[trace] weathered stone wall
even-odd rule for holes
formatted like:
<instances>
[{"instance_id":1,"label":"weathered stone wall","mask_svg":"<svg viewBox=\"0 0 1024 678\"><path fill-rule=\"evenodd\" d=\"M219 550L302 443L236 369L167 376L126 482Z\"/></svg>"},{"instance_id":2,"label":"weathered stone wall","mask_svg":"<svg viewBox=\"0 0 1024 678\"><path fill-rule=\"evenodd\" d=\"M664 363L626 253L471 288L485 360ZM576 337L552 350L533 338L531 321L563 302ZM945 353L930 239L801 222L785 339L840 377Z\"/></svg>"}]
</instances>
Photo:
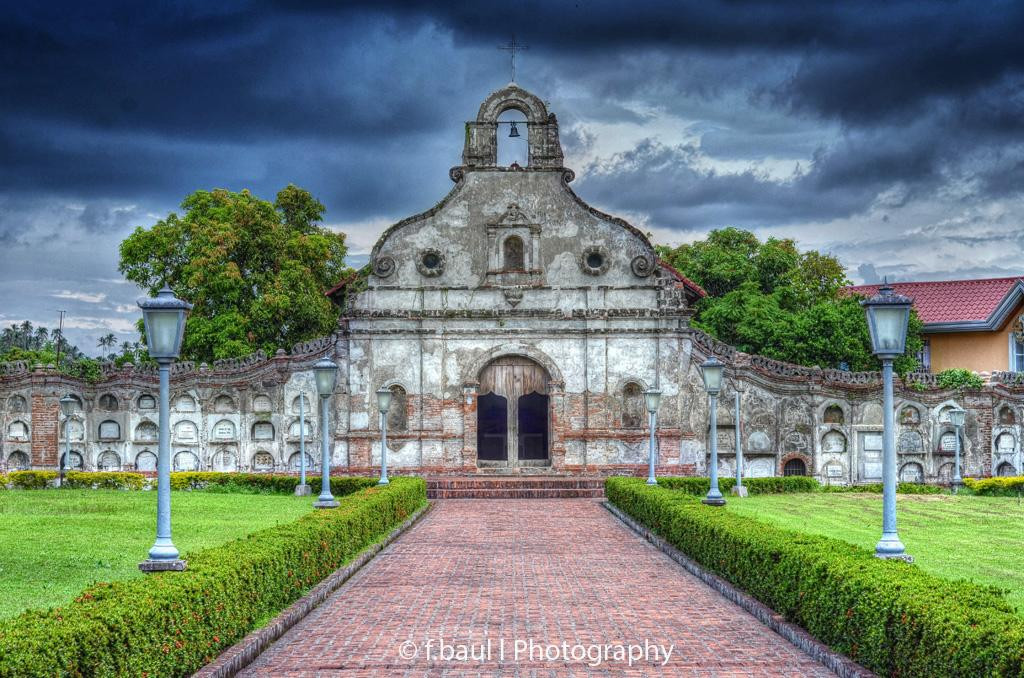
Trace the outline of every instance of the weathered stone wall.
<instances>
[{"instance_id":1,"label":"weathered stone wall","mask_svg":"<svg viewBox=\"0 0 1024 678\"><path fill-rule=\"evenodd\" d=\"M319 409L310 367L324 355L339 363L338 387L329 404L331 465L349 472L368 472L381 464L380 421L374 392L387 387L395 394L395 411L389 414L389 465L400 472L443 473L476 472L482 468L477 441L481 376L495 360L516 358L543 372L548 408L547 458L530 467L557 473L646 473L649 428L642 392L653 387L663 393L656 434L660 474L706 474L710 435L717 436L722 474L735 472L735 393L741 396L740 437L748 477L803 472L837 484L881 479L881 386L878 374L804 368L738 352L689 327L692 305L703 291L659 262L645 234L629 224L586 205L569 187L574 174L562 166L557 123L538 98L512 84L488 97L467 129L464 165L450 171L456 186L436 207L389 227L374 247L368 271L329 293L344 309L337 333L278 355L205 365L179 364L172 371L171 444L175 469L271 471L298 467L298 396L306 396L310 468L319 467ZM47 369L11 364L0 366L0 461L8 469L26 465L53 469L69 435L74 466L152 470L156 451L156 371L142 368L105 369L98 384L81 383ZM969 411L963 443L965 476L1019 471L1023 391L1015 375L1001 375L978 392L960 393L935 389L931 375L914 376L896 386L897 445L904 480L943 480L951 474L953 441L946 410L957 403ZM496 167L497 115L511 107L528 115L530 167ZM716 432L709 431L709 406L698 367L712 353L728 365ZM58 414L57 399L71 392L81 405L67 422Z\"/></svg>"},{"instance_id":2,"label":"weathered stone wall","mask_svg":"<svg viewBox=\"0 0 1024 678\"><path fill-rule=\"evenodd\" d=\"M555 379L551 389L551 471L562 473L642 473L646 471L648 430L645 416L640 427L624 427L623 385L659 386L664 396L657 429L659 473L706 474L708 459L708 401L700 381L699 364L713 353L729 365L718 407L720 474L735 473L734 397L741 395L741 439L747 476L782 475L787 462L798 458L822 482L843 484L878 480L882 420L880 375L805 368L739 353L695 330L680 328L660 338L574 335L571 339L439 338L421 334L424 366L417 360L366 369L365 361L376 340L343 325L339 332L292 353L216 367L177 365L172 375L172 453L178 469L292 471L298 466L298 395L306 395L307 449L311 469L319 468L319 408L310 365L325 354L340 363L338 390L330 402L332 464L343 470L367 473L380 465L380 427L373 393L382 385L400 384L406 391L406 430L389 433L389 464L400 472L476 473L476 390L472 371L497 355L526 355L549 365ZM98 384L84 383L39 366L8 364L0 378L1 455L6 471L20 467L55 468L58 450L64 452L68 427L56 400L69 392L83 403L70 419L72 460L90 470L105 468L150 470L156 448L156 372L137 368L107 369ZM962 446L964 476L1018 473L1024 387L1013 374L994 374L981 390L961 392L935 388L933 375L912 375L896 382L896 440L901 478L947 481L952 470L953 440L946 410L956 404L968 411ZM397 333L392 340L420 351L420 341Z\"/></svg>"}]
</instances>

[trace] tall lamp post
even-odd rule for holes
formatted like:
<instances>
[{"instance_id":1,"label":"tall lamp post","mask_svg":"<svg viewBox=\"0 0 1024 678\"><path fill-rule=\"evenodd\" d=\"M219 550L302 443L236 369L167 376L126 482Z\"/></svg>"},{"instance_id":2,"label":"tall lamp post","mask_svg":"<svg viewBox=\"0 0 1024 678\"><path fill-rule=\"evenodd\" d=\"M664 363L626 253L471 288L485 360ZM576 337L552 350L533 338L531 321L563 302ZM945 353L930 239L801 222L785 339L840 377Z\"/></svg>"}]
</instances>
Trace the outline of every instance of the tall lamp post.
<instances>
[{"instance_id":1,"label":"tall lamp post","mask_svg":"<svg viewBox=\"0 0 1024 678\"><path fill-rule=\"evenodd\" d=\"M884 284L876 295L861 302L866 312L873 352L882 361L883 390L883 534L876 547L875 555L880 558L897 558L910 561L911 557L905 553L905 547L898 537L896 514L897 464L894 440L893 386L893 360L905 352L906 337L912 298L896 294L891 286Z\"/></svg>"},{"instance_id":2,"label":"tall lamp post","mask_svg":"<svg viewBox=\"0 0 1024 678\"><path fill-rule=\"evenodd\" d=\"M300 447L299 446L300 460L300 483L295 487L295 496L307 496L311 495L311 487L307 484L306 473L305 428L305 415L304 408L305 394L300 392L299 398Z\"/></svg>"},{"instance_id":3,"label":"tall lamp post","mask_svg":"<svg viewBox=\"0 0 1024 678\"><path fill-rule=\"evenodd\" d=\"M961 475L961 431L965 421L966 412L963 408L955 407L949 411L949 415L950 421L954 427L956 439L955 449L954 472L951 485L953 493L957 494L959 489L963 486L963 481Z\"/></svg>"},{"instance_id":4,"label":"tall lamp post","mask_svg":"<svg viewBox=\"0 0 1024 678\"><path fill-rule=\"evenodd\" d=\"M735 443L736 482L731 491L731 494L741 497L748 497L748 490L743 484L743 459L741 437L740 419L741 415L740 390L738 382L734 377L735 399L735 411L734 415Z\"/></svg>"},{"instance_id":5,"label":"tall lamp post","mask_svg":"<svg viewBox=\"0 0 1024 678\"><path fill-rule=\"evenodd\" d=\"M645 400L649 416L649 473L646 485L656 485L657 481L655 476L656 456L656 435L657 413L660 405L661 395L661 391L654 389L645 391Z\"/></svg>"},{"instance_id":6,"label":"tall lamp post","mask_svg":"<svg viewBox=\"0 0 1024 678\"><path fill-rule=\"evenodd\" d=\"M62 412L65 418L65 452L63 457L59 459L59 475L58 486L63 487L65 466L70 467L70 455L71 451L70 446L70 417L74 410L76 400L69 394L65 394L59 401Z\"/></svg>"},{"instance_id":7,"label":"tall lamp post","mask_svg":"<svg viewBox=\"0 0 1024 678\"><path fill-rule=\"evenodd\" d=\"M169 397L169 373L171 365L180 355L187 314L192 305L175 297L169 286L165 284L156 297L138 300L138 305L142 310L149 355L159 364L159 431L158 442L157 531L154 545L149 551L147 560L139 564L140 569L145 572L173 570L182 571L186 566L171 538L170 491Z\"/></svg>"},{"instance_id":8,"label":"tall lamp post","mask_svg":"<svg viewBox=\"0 0 1024 678\"><path fill-rule=\"evenodd\" d=\"M711 451L710 468L710 487L707 496L701 501L707 505L719 506L725 505L726 502L719 488L718 473L717 432L717 397L721 389L722 377L725 365L711 355L701 366L704 385L709 397L710 409L710 447Z\"/></svg>"},{"instance_id":9,"label":"tall lamp post","mask_svg":"<svg viewBox=\"0 0 1024 678\"><path fill-rule=\"evenodd\" d=\"M328 358L324 358L313 364L313 369L318 393L320 397L321 413L321 492L314 504L314 508L323 509L335 508L339 505L331 493L330 482L330 442L329 411L328 402L335 389L337 377L337 365Z\"/></svg>"},{"instance_id":10,"label":"tall lamp post","mask_svg":"<svg viewBox=\"0 0 1024 678\"><path fill-rule=\"evenodd\" d=\"M389 484L389 480L387 474L387 414L391 406L392 394L391 390L387 388L381 388L376 391L377 403L380 414L381 442L381 476L378 485L385 485Z\"/></svg>"}]
</instances>

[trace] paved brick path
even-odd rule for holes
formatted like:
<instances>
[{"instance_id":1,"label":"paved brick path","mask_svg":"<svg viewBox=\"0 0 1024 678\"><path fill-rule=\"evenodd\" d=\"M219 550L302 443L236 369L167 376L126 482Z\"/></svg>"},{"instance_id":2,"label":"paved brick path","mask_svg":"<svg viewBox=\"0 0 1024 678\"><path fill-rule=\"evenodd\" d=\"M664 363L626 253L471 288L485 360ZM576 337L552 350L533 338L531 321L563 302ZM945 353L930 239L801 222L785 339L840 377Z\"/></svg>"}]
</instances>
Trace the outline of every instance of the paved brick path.
<instances>
[{"instance_id":1,"label":"paved brick path","mask_svg":"<svg viewBox=\"0 0 1024 678\"><path fill-rule=\"evenodd\" d=\"M430 513L260 657L243 676L466 676L824 676L832 673L688 573L622 525L597 502L583 499L441 501ZM609 661L592 668L572 658L573 646L645 644L676 645L669 663ZM445 660L439 653L455 651L459 645L472 644L478 656L490 638L489 658L466 661ZM402 658L400 649L407 640L418 651L415 659ZM533 658L521 644L518 661L515 657L515 642L534 642ZM558 645L551 660L543 654L546 644ZM438 649L439 639L449 645L447 650ZM504 640L505 658L499 655Z\"/></svg>"}]
</instances>

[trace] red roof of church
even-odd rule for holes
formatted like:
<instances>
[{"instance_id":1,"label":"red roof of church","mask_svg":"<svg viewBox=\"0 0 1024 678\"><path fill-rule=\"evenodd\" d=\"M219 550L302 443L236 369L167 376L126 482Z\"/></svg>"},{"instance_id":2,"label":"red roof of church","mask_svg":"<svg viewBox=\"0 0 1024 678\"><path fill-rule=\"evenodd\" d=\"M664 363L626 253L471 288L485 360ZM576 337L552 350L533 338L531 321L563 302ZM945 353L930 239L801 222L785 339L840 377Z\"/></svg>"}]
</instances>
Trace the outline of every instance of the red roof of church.
<instances>
[{"instance_id":1,"label":"red roof of church","mask_svg":"<svg viewBox=\"0 0 1024 678\"><path fill-rule=\"evenodd\" d=\"M1024 278L1020 277L917 282L896 282L891 284L896 293L912 298L918 315L924 324L979 322L995 320L994 316L1008 296L1016 290ZM877 293L880 284L847 287L845 291L870 297Z\"/></svg>"}]
</instances>

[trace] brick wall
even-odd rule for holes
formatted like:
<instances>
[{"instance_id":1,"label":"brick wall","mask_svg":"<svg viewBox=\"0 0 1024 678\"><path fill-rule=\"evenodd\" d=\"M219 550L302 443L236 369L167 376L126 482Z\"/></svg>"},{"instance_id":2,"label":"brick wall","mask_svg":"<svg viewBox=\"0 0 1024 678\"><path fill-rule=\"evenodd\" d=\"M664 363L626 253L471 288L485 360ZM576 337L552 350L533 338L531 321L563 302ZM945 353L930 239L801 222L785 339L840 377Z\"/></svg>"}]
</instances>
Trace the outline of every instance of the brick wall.
<instances>
[{"instance_id":1,"label":"brick wall","mask_svg":"<svg viewBox=\"0 0 1024 678\"><path fill-rule=\"evenodd\" d=\"M58 463L58 444L59 404L55 399L39 394L33 394L31 400L32 425L31 436L31 458L33 466L55 467Z\"/></svg>"}]
</instances>

